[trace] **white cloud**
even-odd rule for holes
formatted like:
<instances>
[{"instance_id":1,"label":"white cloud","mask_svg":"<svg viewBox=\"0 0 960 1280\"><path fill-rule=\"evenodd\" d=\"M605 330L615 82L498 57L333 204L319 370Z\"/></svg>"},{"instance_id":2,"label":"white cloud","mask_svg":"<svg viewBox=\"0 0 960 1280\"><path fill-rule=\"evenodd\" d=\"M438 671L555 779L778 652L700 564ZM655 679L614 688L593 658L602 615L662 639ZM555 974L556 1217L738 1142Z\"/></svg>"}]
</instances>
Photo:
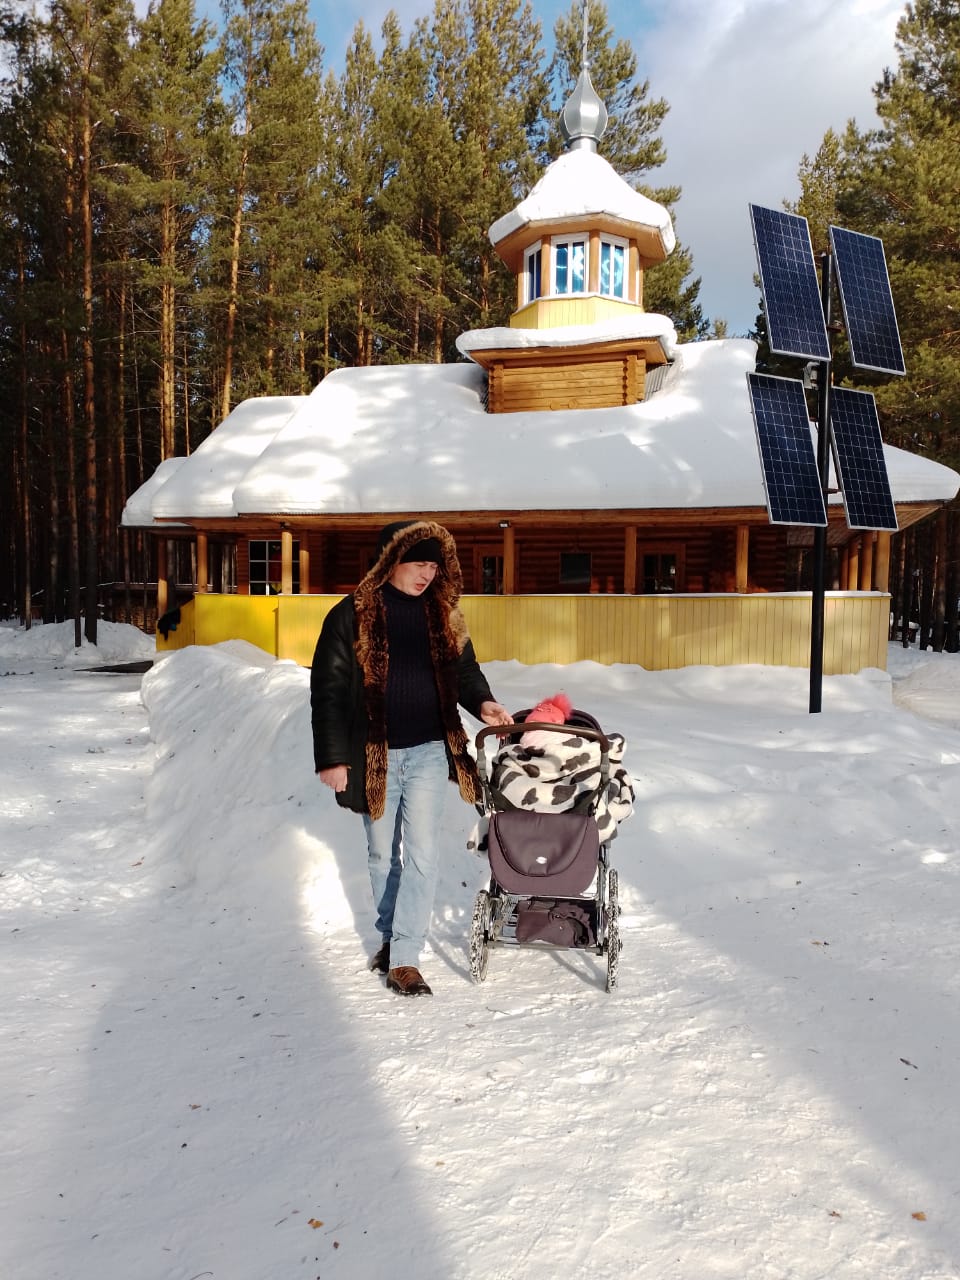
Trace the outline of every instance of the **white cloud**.
<instances>
[{"instance_id":1,"label":"white cloud","mask_svg":"<svg viewBox=\"0 0 960 1280\"><path fill-rule=\"evenodd\" d=\"M782 0L748 0L716 6L707 0L681 0L664 12L661 24L638 45L642 74L650 79L652 95L665 97L672 108L662 131L669 159L657 179L680 184L683 190L677 218L679 238L693 250L695 271L702 276L701 301L707 316L727 318L733 332L742 332L754 321L759 297L751 282L756 268L746 206L751 202L777 207L797 194L797 169L803 153L814 154L827 128L842 130L851 116L864 128L874 122L873 85L895 60L894 31L903 6L896 0L865 0L844 4L810 0L802 6Z\"/></svg>"}]
</instances>

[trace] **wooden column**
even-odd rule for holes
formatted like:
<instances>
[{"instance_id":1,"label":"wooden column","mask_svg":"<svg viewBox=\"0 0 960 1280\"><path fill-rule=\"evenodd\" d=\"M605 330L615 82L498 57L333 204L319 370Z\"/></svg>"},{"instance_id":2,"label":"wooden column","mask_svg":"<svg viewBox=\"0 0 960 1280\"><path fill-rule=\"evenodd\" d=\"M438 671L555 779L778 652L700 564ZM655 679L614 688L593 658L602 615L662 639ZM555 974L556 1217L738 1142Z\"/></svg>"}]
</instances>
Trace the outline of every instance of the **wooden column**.
<instances>
[{"instance_id":1,"label":"wooden column","mask_svg":"<svg viewBox=\"0 0 960 1280\"><path fill-rule=\"evenodd\" d=\"M859 586L859 574L861 543L860 537L856 537L850 541L847 565L847 573L843 586L844 590L857 590Z\"/></svg>"},{"instance_id":2,"label":"wooden column","mask_svg":"<svg viewBox=\"0 0 960 1280\"><path fill-rule=\"evenodd\" d=\"M289 529L281 529L281 595L291 595L293 588L293 535Z\"/></svg>"},{"instance_id":3,"label":"wooden column","mask_svg":"<svg viewBox=\"0 0 960 1280\"><path fill-rule=\"evenodd\" d=\"M859 578L859 589L865 591L873 591L874 553L876 534L871 531L862 536L862 554Z\"/></svg>"},{"instance_id":4,"label":"wooden column","mask_svg":"<svg viewBox=\"0 0 960 1280\"><path fill-rule=\"evenodd\" d=\"M516 591L516 570L515 559L516 555L515 532L512 526L508 526L502 530L503 536L503 595L513 595Z\"/></svg>"},{"instance_id":5,"label":"wooden column","mask_svg":"<svg viewBox=\"0 0 960 1280\"><path fill-rule=\"evenodd\" d=\"M157 541L157 609L158 617L167 612L169 595L167 578L168 548L167 538L161 536Z\"/></svg>"},{"instance_id":6,"label":"wooden column","mask_svg":"<svg viewBox=\"0 0 960 1280\"><path fill-rule=\"evenodd\" d=\"M300 594L311 594L310 562L310 550L305 533L300 540L299 564L300 570Z\"/></svg>"},{"instance_id":7,"label":"wooden column","mask_svg":"<svg viewBox=\"0 0 960 1280\"><path fill-rule=\"evenodd\" d=\"M624 594L631 595L637 594L637 526L630 525L625 527L624 534L624 572L623 576L624 588Z\"/></svg>"},{"instance_id":8,"label":"wooden column","mask_svg":"<svg viewBox=\"0 0 960 1280\"><path fill-rule=\"evenodd\" d=\"M588 292L596 294L600 289L600 234L598 230L591 230L589 237L589 254L587 288Z\"/></svg>"},{"instance_id":9,"label":"wooden column","mask_svg":"<svg viewBox=\"0 0 960 1280\"><path fill-rule=\"evenodd\" d=\"M882 530L877 535L876 551L874 561L874 589L883 592L889 592L890 561L891 555L891 534Z\"/></svg>"},{"instance_id":10,"label":"wooden column","mask_svg":"<svg viewBox=\"0 0 960 1280\"><path fill-rule=\"evenodd\" d=\"M541 243L541 296L545 297L553 294L553 247L549 238L544 238Z\"/></svg>"},{"instance_id":11,"label":"wooden column","mask_svg":"<svg viewBox=\"0 0 960 1280\"><path fill-rule=\"evenodd\" d=\"M210 591L209 578L209 560L208 537L206 533L198 532L196 539L197 585L197 593L205 593Z\"/></svg>"},{"instance_id":12,"label":"wooden column","mask_svg":"<svg viewBox=\"0 0 960 1280\"><path fill-rule=\"evenodd\" d=\"M737 525L736 533L735 591L740 594L746 593L748 589L749 539L749 527L745 525Z\"/></svg>"}]
</instances>

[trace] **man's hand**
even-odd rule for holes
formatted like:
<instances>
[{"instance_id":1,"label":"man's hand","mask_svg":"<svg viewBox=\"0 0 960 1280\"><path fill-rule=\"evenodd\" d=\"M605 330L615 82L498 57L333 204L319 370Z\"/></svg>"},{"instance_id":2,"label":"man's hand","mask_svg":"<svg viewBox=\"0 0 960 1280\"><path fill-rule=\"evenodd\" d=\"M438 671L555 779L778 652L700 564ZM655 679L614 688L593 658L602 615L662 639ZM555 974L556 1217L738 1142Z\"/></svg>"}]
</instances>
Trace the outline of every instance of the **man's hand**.
<instances>
[{"instance_id":1,"label":"man's hand","mask_svg":"<svg viewBox=\"0 0 960 1280\"><path fill-rule=\"evenodd\" d=\"M346 790L348 778L348 770L346 765L337 765L318 771L318 776L323 784L329 787L335 792L339 793Z\"/></svg>"},{"instance_id":2,"label":"man's hand","mask_svg":"<svg viewBox=\"0 0 960 1280\"><path fill-rule=\"evenodd\" d=\"M499 703L492 701L485 701L480 708L480 718L487 726L509 725L514 723L513 716Z\"/></svg>"}]
</instances>

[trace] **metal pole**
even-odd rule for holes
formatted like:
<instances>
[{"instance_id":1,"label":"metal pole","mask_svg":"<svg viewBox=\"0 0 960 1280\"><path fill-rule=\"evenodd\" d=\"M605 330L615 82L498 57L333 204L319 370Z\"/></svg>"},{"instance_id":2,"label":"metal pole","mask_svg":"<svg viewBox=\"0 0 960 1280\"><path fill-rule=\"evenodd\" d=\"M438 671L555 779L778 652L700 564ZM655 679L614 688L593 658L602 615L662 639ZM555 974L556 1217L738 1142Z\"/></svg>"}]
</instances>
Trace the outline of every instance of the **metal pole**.
<instances>
[{"instance_id":1,"label":"metal pole","mask_svg":"<svg viewBox=\"0 0 960 1280\"><path fill-rule=\"evenodd\" d=\"M828 526L814 529L814 578L812 595L809 709L810 713L819 713L822 708L822 690L827 536ZM817 387L818 397L817 425L818 429L817 458L818 469L825 507L828 512L829 462L829 408L832 359L818 363ZM821 255L821 299L829 344L832 276L832 260L829 252Z\"/></svg>"}]
</instances>

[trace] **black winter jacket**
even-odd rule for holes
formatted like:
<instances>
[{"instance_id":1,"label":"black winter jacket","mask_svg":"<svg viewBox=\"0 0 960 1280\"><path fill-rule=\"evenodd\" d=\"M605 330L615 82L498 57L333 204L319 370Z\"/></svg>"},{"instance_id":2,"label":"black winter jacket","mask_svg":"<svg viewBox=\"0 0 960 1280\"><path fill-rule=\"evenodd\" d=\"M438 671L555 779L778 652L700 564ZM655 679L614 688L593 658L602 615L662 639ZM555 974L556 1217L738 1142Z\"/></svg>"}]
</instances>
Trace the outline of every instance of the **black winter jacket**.
<instances>
[{"instance_id":1,"label":"black winter jacket","mask_svg":"<svg viewBox=\"0 0 960 1280\"><path fill-rule=\"evenodd\" d=\"M425 596L433 666L436 676L451 780L457 782L463 798L472 804L480 799L479 780L460 717L458 703L479 720L480 706L493 695L478 663L459 608L460 572L452 537L443 527L429 522L415 522L396 535L354 593L337 603L326 617L315 650L311 672L311 701L315 767L317 771L342 764L348 767L347 789L336 796L339 805L376 818L382 816L385 796L387 749L384 705L388 662L382 587L407 548L426 537L439 537L446 560Z\"/></svg>"}]
</instances>

